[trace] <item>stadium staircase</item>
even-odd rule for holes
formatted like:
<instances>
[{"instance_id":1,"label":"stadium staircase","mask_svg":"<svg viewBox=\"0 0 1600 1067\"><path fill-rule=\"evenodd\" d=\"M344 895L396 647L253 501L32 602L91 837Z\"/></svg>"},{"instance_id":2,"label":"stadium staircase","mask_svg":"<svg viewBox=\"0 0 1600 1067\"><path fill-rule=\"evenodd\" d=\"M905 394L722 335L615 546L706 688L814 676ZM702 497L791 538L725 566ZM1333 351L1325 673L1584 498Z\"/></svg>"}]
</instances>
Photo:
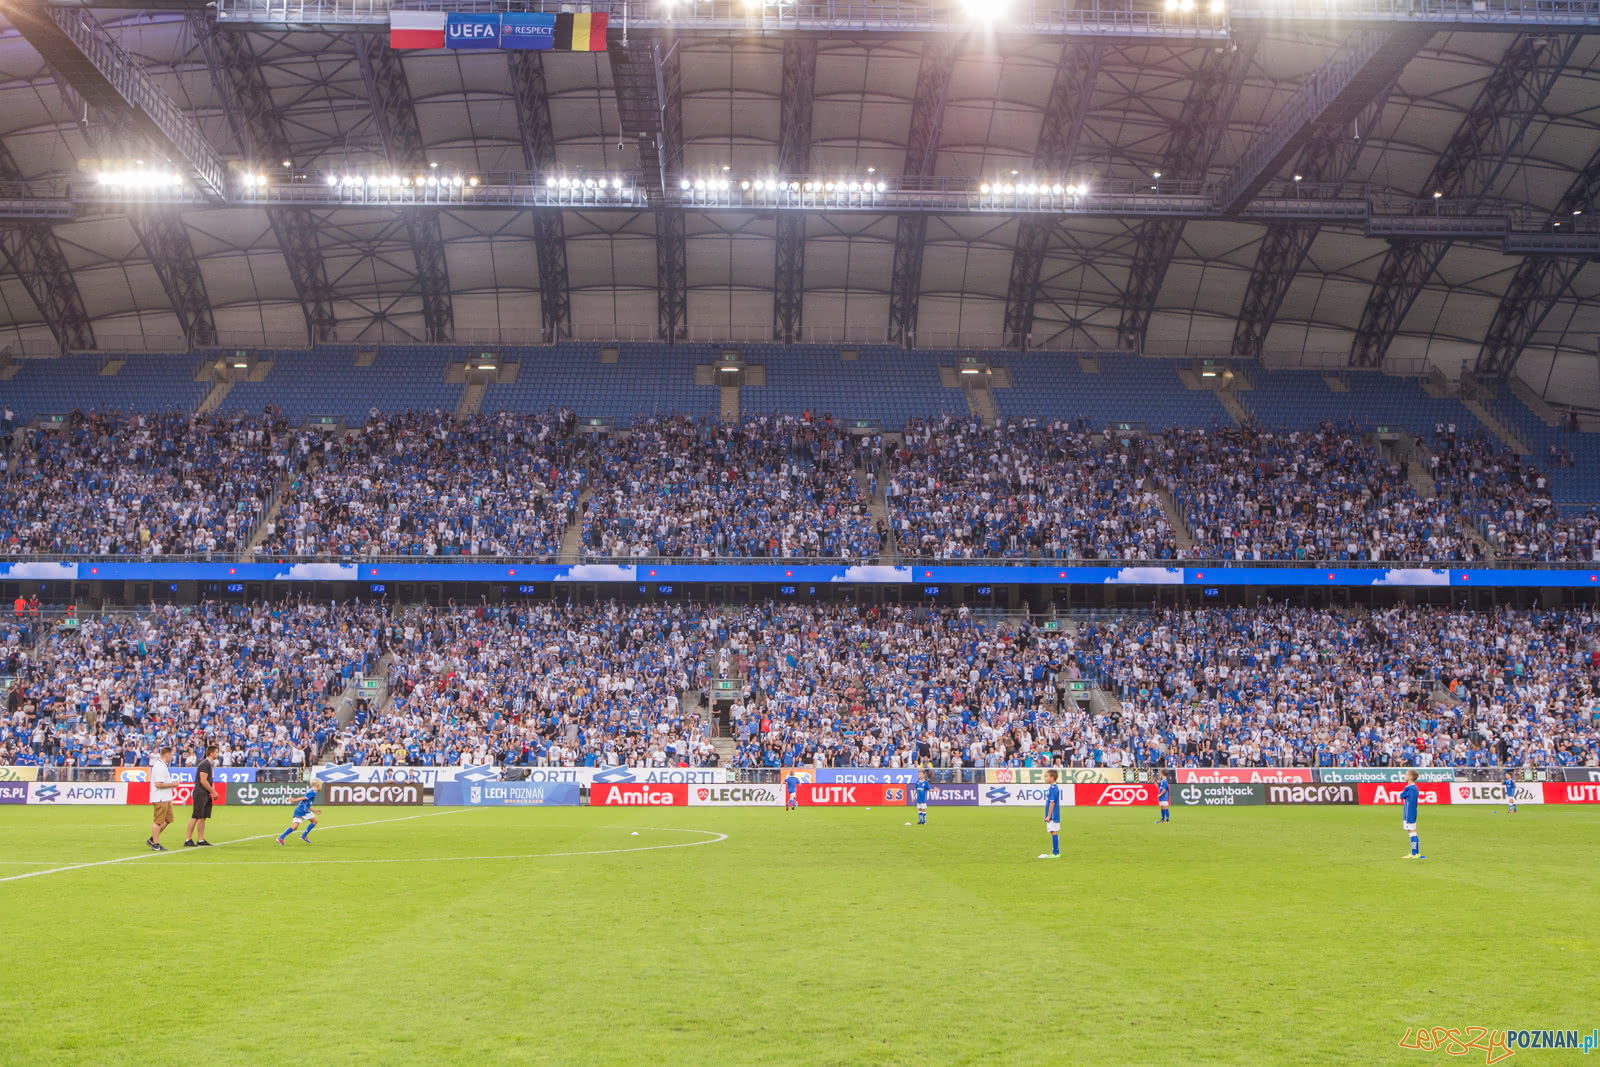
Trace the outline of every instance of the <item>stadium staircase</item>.
<instances>
[{"instance_id":1,"label":"stadium staircase","mask_svg":"<svg viewBox=\"0 0 1600 1067\"><path fill-rule=\"evenodd\" d=\"M993 428L997 421L997 410L992 390L985 385L980 384L968 387L964 390L969 411L972 415L980 419L985 428Z\"/></svg>"},{"instance_id":2,"label":"stadium staircase","mask_svg":"<svg viewBox=\"0 0 1600 1067\"><path fill-rule=\"evenodd\" d=\"M486 382L480 380L468 382L463 389L455 409L455 415L458 421L463 421L481 410L487 386Z\"/></svg>"},{"instance_id":3,"label":"stadium staircase","mask_svg":"<svg viewBox=\"0 0 1600 1067\"><path fill-rule=\"evenodd\" d=\"M1532 448L1519 437L1508 425L1486 407L1482 400L1493 398L1493 386L1476 381L1469 373L1463 373L1459 400L1477 419L1509 449L1519 456L1531 456Z\"/></svg>"},{"instance_id":4,"label":"stadium staircase","mask_svg":"<svg viewBox=\"0 0 1600 1067\"><path fill-rule=\"evenodd\" d=\"M1172 530L1176 547L1182 551L1193 547L1194 539L1180 508L1172 493L1167 489L1157 486L1155 491L1169 525Z\"/></svg>"},{"instance_id":5,"label":"stadium staircase","mask_svg":"<svg viewBox=\"0 0 1600 1067\"><path fill-rule=\"evenodd\" d=\"M1519 400L1546 426L1553 429L1560 428L1562 424L1560 416L1541 396L1518 378L1512 377L1509 382L1509 389L1515 398Z\"/></svg>"},{"instance_id":6,"label":"stadium staircase","mask_svg":"<svg viewBox=\"0 0 1600 1067\"><path fill-rule=\"evenodd\" d=\"M719 417L724 421L737 421L740 416L740 386L719 386Z\"/></svg>"},{"instance_id":7,"label":"stadium staircase","mask_svg":"<svg viewBox=\"0 0 1600 1067\"><path fill-rule=\"evenodd\" d=\"M213 383L196 408L196 414L208 414L217 410L233 388L234 383L231 378Z\"/></svg>"},{"instance_id":8,"label":"stadium staircase","mask_svg":"<svg viewBox=\"0 0 1600 1067\"><path fill-rule=\"evenodd\" d=\"M582 550L582 517L592 495L592 489L585 488L580 494L574 520L568 524L563 532L557 559L558 564L572 565L581 562Z\"/></svg>"},{"instance_id":9,"label":"stadium staircase","mask_svg":"<svg viewBox=\"0 0 1600 1067\"><path fill-rule=\"evenodd\" d=\"M900 563L900 557L897 549L893 527L889 517L886 499L886 488L887 478L884 471L880 471L875 491L868 501L869 513L885 532L882 556L882 561L886 564L894 565ZM867 458L863 457L858 461L856 477L860 485L865 486L868 482Z\"/></svg>"},{"instance_id":10,"label":"stadium staircase","mask_svg":"<svg viewBox=\"0 0 1600 1067\"><path fill-rule=\"evenodd\" d=\"M1217 399L1223 408L1238 426L1248 425L1252 417L1240 400L1231 386L1216 390Z\"/></svg>"},{"instance_id":11,"label":"stadium staircase","mask_svg":"<svg viewBox=\"0 0 1600 1067\"><path fill-rule=\"evenodd\" d=\"M1107 715L1120 719L1123 713L1123 707L1118 697L1112 691L1095 686L1090 692L1090 709L1095 716Z\"/></svg>"},{"instance_id":12,"label":"stadium staircase","mask_svg":"<svg viewBox=\"0 0 1600 1067\"><path fill-rule=\"evenodd\" d=\"M1391 452L1395 460L1406 462L1408 483L1419 496L1425 499L1431 499L1437 495L1436 483L1431 473L1432 452L1418 438L1406 431L1400 431Z\"/></svg>"},{"instance_id":13,"label":"stadium staircase","mask_svg":"<svg viewBox=\"0 0 1600 1067\"><path fill-rule=\"evenodd\" d=\"M276 483L259 520L253 530L240 557L241 561L249 561L253 559L257 550L271 530L293 481L293 474L285 473Z\"/></svg>"},{"instance_id":14,"label":"stadium staircase","mask_svg":"<svg viewBox=\"0 0 1600 1067\"><path fill-rule=\"evenodd\" d=\"M335 738L346 730L354 716L359 701L365 696L371 703L371 715L383 714L391 709L392 701L387 682L390 668L396 658L391 651L382 656L370 675L380 682L377 690L364 690L362 684L364 678L369 676L354 672L344 689L331 705L336 717Z\"/></svg>"}]
</instances>

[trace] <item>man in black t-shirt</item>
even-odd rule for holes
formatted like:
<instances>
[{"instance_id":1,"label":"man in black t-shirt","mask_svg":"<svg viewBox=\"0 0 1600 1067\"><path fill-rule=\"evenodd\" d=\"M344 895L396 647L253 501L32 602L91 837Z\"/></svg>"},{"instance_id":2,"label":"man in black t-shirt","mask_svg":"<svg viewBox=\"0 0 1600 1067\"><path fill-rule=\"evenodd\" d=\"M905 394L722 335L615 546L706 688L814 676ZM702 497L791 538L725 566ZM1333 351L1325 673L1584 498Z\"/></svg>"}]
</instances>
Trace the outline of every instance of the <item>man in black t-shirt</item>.
<instances>
[{"instance_id":1,"label":"man in black t-shirt","mask_svg":"<svg viewBox=\"0 0 1600 1067\"><path fill-rule=\"evenodd\" d=\"M205 822L211 817L215 796L213 760L217 753L217 747L213 744L208 744L203 751L202 757L197 766L192 795L192 810L188 828L188 835L183 847L209 847L211 843L205 839Z\"/></svg>"}]
</instances>

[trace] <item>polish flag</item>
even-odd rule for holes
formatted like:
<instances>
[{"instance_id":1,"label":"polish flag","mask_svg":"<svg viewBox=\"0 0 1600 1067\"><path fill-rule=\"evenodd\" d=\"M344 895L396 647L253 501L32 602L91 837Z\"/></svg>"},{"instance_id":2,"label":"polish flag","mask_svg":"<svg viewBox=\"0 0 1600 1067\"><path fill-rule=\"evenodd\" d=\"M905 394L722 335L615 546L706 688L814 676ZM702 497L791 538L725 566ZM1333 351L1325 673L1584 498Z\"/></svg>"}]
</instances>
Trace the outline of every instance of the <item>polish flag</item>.
<instances>
[{"instance_id":1,"label":"polish flag","mask_svg":"<svg viewBox=\"0 0 1600 1067\"><path fill-rule=\"evenodd\" d=\"M443 49L445 41L446 13L426 11L390 11L390 47L396 49Z\"/></svg>"}]
</instances>

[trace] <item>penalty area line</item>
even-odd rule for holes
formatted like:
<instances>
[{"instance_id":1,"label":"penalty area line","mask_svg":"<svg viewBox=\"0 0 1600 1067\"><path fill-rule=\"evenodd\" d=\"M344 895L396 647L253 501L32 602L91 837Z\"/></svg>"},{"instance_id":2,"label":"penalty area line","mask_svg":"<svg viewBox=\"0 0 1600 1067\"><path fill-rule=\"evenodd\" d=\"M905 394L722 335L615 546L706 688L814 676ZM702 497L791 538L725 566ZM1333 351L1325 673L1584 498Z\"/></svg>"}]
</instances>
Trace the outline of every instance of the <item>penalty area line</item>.
<instances>
[{"instance_id":1,"label":"penalty area line","mask_svg":"<svg viewBox=\"0 0 1600 1067\"><path fill-rule=\"evenodd\" d=\"M615 849L521 854L384 858L279 860L246 860L226 862L192 864L191 867L229 869L240 866L259 865L340 865L433 863L522 860L620 854L694 847L718 843L730 839L728 834L712 831L682 828L662 828L640 827L655 832L706 834L705 840Z\"/></svg>"},{"instance_id":2,"label":"penalty area line","mask_svg":"<svg viewBox=\"0 0 1600 1067\"><path fill-rule=\"evenodd\" d=\"M170 849L164 852L149 851L110 859L71 864L38 871L33 871L0 877L0 883L8 882L75 870L124 863L159 856L193 855L197 850ZM444 811L351 823L342 823L335 826L320 828L325 832L335 830L412 820L460 813L474 809L461 808ZM267 833L213 843L216 847L220 847L277 837L278 833Z\"/></svg>"}]
</instances>

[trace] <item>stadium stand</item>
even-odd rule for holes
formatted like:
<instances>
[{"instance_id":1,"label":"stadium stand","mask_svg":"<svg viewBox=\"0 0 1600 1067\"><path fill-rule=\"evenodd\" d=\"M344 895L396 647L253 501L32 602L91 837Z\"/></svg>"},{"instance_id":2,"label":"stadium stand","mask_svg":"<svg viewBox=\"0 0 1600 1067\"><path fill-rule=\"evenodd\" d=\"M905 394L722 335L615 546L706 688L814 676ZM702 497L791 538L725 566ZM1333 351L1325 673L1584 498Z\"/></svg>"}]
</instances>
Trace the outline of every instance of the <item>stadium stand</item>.
<instances>
[{"instance_id":1,"label":"stadium stand","mask_svg":"<svg viewBox=\"0 0 1600 1067\"><path fill-rule=\"evenodd\" d=\"M1590 717L1600 621L1589 609L1481 612L1397 605L1368 612L1277 606L1131 613L1046 632L1021 619L983 620L965 610L760 602L718 609L705 605L560 605L547 602L467 608L283 605L177 608L91 618L20 654L0 741L6 763L138 763L162 740L217 739L237 761L292 767L318 756L371 764L703 764L713 760L713 715L699 700L712 670L744 679L725 724L739 766L1198 765L1573 765L1600 760L1600 726ZM339 724L328 709L353 673L382 665L393 700ZM1113 691L1115 704L1088 708L1066 697L1071 679L1089 679Z\"/></svg>"},{"instance_id":2,"label":"stadium stand","mask_svg":"<svg viewBox=\"0 0 1600 1067\"><path fill-rule=\"evenodd\" d=\"M23 426L44 415L69 413L75 410L127 414L194 410L209 389L206 383L194 381L198 359L179 356L107 353L69 355L53 359L27 359L18 361L15 377L0 382L0 401L13 410ZM103 365L122 360L120 371L110 375L100 373Z\"/></svg>"},{"instance_id":3,"label":"stadium stand","mask_svg":"<svg viewBox=\"0 0 1600 1067\"><path fill-rule=\"evenodd\" d=\"M1124 421L1157 433L1175 427L1209 427L1228 423L1230 418L1212 390L1188 390L1178 376L1174 361L1143 359L1121 353L1036 352L1025 355L1006 353L987 354L992 363L1009 368L1012 386L994 391L997 410L1003 416L1050 420L1083 418L1096 430ZM1094 373L1083 371L1080 360L1091 357L1100 368Z\"/></svg>"}]
</instances>

